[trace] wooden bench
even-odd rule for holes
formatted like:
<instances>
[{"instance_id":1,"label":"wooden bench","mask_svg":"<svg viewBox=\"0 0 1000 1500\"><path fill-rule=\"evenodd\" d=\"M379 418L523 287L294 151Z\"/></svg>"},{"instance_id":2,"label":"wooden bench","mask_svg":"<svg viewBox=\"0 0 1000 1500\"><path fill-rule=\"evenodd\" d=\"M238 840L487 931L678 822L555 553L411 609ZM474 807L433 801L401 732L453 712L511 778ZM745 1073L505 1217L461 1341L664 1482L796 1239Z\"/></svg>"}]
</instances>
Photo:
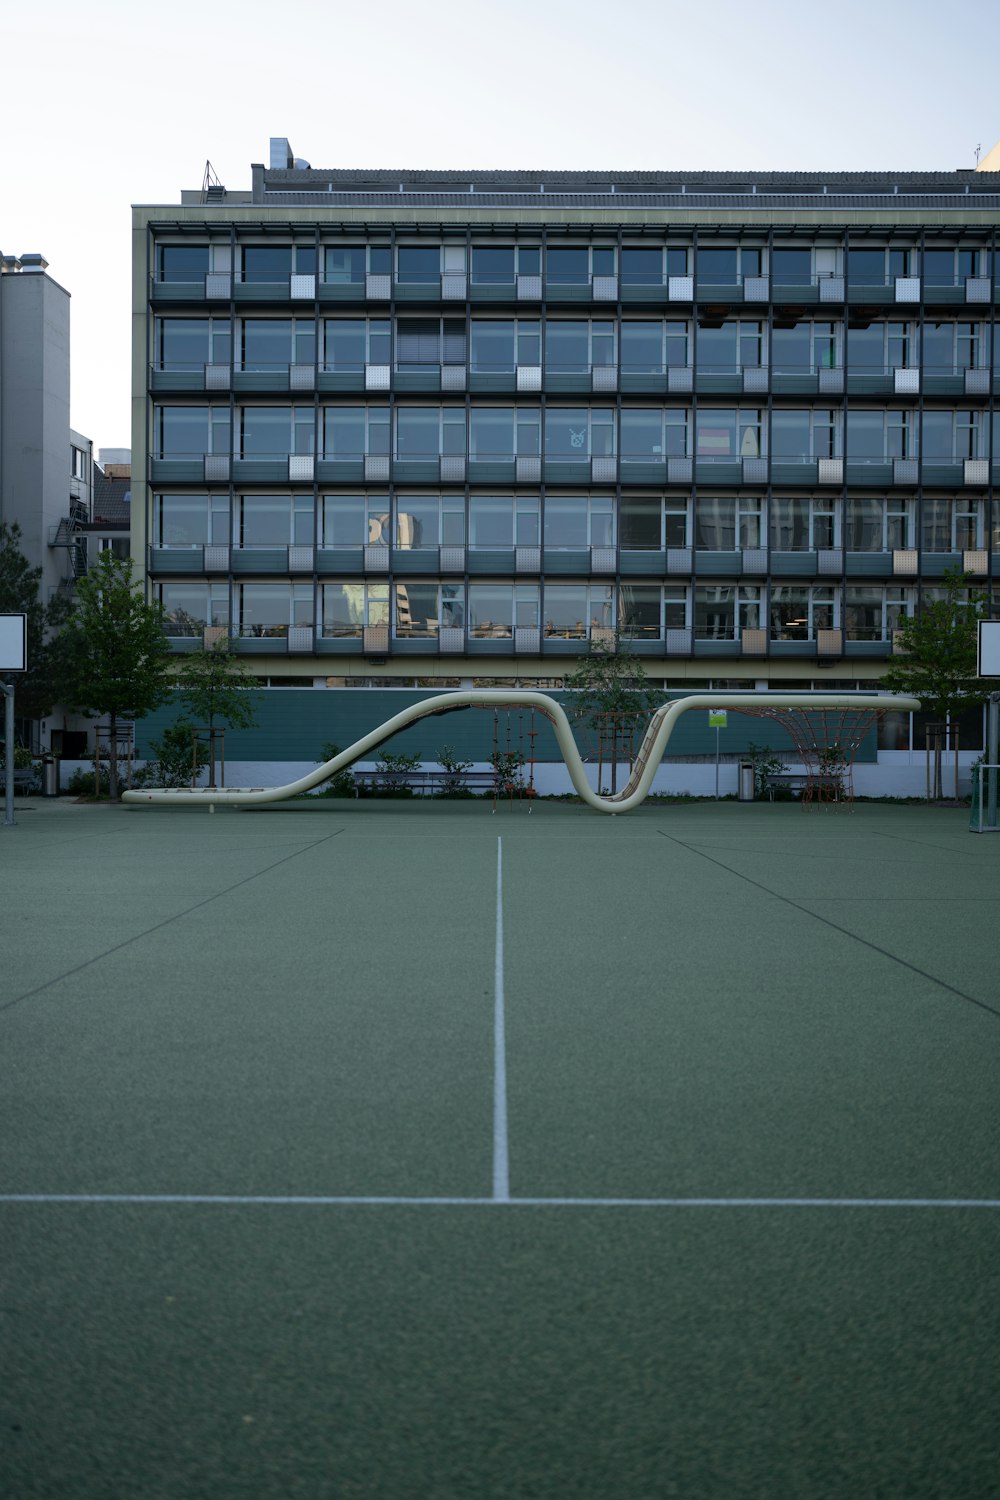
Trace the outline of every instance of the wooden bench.
<instances>
[{"instance_id":1,"label":"wooden bench","mask_svg":"<svg viewBox=\"0 0 1000 1500\"><path fill-rule=\"evenodd\" d=\"M807 790L814 791L818 789L835 794L835 797L845 795L845 784L844 777L836 773L802 773L783 772L766 775L765 784L770 799L773 803L775 788L785 787L803 797Z\"/></svg>"},{"instance_id":2,"label":"wooden bench","mask_svg":"<svg viewBox=\"0 0 1000 1500\"><path fill-rule=\"evenodd\" d=\"M447 790L479 789L485 792L493 789L495 782L495 773L470 771L460 773L420 770L394 772L356 771L352 771L355 787L355 797L359 796L362 786L385 791L397 790L409 787L415 792L434 794Z\"/></svg>"}]
</instances>

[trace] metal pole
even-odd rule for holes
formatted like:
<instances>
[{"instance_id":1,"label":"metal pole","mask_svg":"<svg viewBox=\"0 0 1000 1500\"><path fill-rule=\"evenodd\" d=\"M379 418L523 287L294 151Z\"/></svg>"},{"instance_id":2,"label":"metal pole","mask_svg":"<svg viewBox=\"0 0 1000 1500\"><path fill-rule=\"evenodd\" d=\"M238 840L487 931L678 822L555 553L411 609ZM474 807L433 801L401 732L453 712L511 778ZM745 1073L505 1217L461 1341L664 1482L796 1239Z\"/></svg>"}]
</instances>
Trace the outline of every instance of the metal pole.
<instances>
[{"instance_id":1,"label":"metal pole","mask_svg":"<svg viewBox=\"0 0 1000 1500\"><path fill-rule=\"evenodd\" d=\"M1000 755L1000 693L995 692L990 695L988 707L986 768L981 773L988 787L988 811L987 826L993 828L997 827L997 775L998 755ZM983 804L986 795L986 786L980 785L980 816L982 820Z\"/></svg>"},{"instance_id":2,"label":"metal pole","mask_svg":"<svg viewBox=\"0 0 1000 1500\"><path fill-rule=\"evenodd\" d=\"M717 723L716 728L716 755L715 778L715 800L719 800L720 789L719 784L720 769L719 765L720 759L720 727Z\"/></svg>"},{"instance_id":3,"label":"metal pole","mask_svg":"<svg viewBox=\"0 0 1000 1500\"><path fill-rule=\"evenodd\" d=\"M14 811L14 700L15 692L13 681L3 685L5 700L5 784L4 807L4 826L9 827L16 826Z\"/></svg>"}]
</instances>

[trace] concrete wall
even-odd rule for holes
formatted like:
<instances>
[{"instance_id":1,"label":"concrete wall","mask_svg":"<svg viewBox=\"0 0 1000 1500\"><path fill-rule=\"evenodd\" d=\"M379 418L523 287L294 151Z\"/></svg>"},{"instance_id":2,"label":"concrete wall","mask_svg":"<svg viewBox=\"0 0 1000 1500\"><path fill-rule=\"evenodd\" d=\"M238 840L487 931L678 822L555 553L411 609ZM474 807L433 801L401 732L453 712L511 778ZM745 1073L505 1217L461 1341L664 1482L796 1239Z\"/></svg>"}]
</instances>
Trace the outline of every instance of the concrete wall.
<instances>
[{"instance_id":1,"label":"concrete wall","mask_svg":"<svg viewBox=\"0 0 1000 1500\"><path fill-rule=\"evenodd\" d=\"M20 272L0 275L0 518L21 525L24 551L32 564L43 568L43 591L48 594L70 570L67 549L49 549L49 530L68 514L70 482L70 294L45 274Z\"/></svg>"}]
</instances>

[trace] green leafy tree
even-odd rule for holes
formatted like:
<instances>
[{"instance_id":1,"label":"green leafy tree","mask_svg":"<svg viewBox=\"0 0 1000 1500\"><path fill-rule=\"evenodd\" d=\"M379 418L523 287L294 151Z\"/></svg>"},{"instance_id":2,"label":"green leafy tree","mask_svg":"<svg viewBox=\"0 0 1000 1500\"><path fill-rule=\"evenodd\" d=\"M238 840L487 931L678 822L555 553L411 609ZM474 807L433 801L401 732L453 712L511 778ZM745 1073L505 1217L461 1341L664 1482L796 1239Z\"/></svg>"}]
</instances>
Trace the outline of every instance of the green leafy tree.
<instances>
[{"instance_id":1,"label":"green leafy tree","mask_svg":"<svg viewBox=\"0 0 1000 1500\"><path fill-rule=\"evenodd\" d=\"M920 698L922 706L938 722L983 702L989 695L989 684L976 676L978 621L987 611L987 596L971 589L960 569L945 572L941 597L924 600L916 614L900 619L898 627L898 655L881 681L888 690ZM942 798L942 761L940 740L934 744L933 796Z\"/></svg>"},{"instance_id":2,"label":"green leafy tree","mask_svg":"<svg viewBox=\"0 0 1000 1500\"><path fill-rule=\"evenodd\" d=\"M161 606L147 603L134 579L131 559L118 559L106 550L77 586L76 606L66 631L68 651L64 666L66 699L81 712L109 716L109 794L113 801L119 797L117 742L120 722L147 714L167 700L171 690L169 674L170 650L163 628Z\"/></svg>"},{"instance_id":3,"label":"green leafy tree","mask_svg":"<svg viewBox=\"0 0 1000 1500\"><path fill-rule=\"evenodd\" d=\"M211 645L185 657L178 679L178 699L198 726L214 729L218 719L234 729L250 729L256 725L256 679L244 661L234 653L229 636L224 636ZM216 766L213 737L211 739L209 785L216 786Z\"/></svg>"},{"instance_id":4,"label":"green leafy tree","mask_svg":"<svg viewBox=\"0 0 1000 1500\"><path fill-rule=\"evenodd\" d=\"M65 643L60 633L73 608L70 596L57 595L46 605L41 598L42 568L31 566L21 549L22 532L17 523L0 522L0 614L25 614L27 618L27 671L16 678L16 705L19 718L37 719L48 715L57 699Z\"/></svg>"},{"instance_id":5,"label":"green leafy tree","mask_svg":"<svg viewBox=\"0 0 1000 1500\"><path fill-rule=\"evenodd\" d=\"M641 661L617 633L612 641L594 641L577 669L565 679L565 687L571 694L571 707L574 715L596 735L599 767L602 771L604 760L610 760L612 794L617 790L617 764L621 754L630 755L638 726L659 704L661 696L648 685Z\"/></svg>"},{"instance_id":6,"label":"green leafy tree","mask_svg":"<svg viewBox=\"0 0 1000 1500\"><path fill-rule=\"evenodd\" d=\"M193 784L197 772L207 764L209 752L202 739L195 739L191 722L182 718L166 728L160 738L151 741L152 757L139 775L139 784L172 788L183 788Z\"/></svg>"}]
</instances>

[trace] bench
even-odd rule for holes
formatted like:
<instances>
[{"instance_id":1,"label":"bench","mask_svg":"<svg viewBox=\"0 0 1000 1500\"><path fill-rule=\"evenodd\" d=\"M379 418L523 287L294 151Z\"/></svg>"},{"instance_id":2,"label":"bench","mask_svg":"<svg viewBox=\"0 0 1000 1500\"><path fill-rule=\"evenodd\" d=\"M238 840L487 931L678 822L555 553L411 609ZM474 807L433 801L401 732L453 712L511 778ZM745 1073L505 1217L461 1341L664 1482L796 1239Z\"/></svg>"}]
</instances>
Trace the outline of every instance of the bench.
<instances>
[{"instance_id":1,"label":"bench","mask_svg":"<svg viewBox=\"0 0 1000 1500\"><path fill-rule=\"evenodd\" d=\"M483 772L470 771L460 773L420 770L401 772L356 771L352 773L355 786L355 796L359 796L361 787L369 787L385 791L397 790L408 787L417 792L434 794L446 790L470 790L479 789L485 792L491 791L496 783L493 771Z\"/></svg>"},{"instance_id":2,"label":"bench","mask_svg":"<svg viewBox=\"0 0 1000 1500\"><path fill-rule=\"evenodd\" d=\"M845 776L835 773L804 773L783 772L768 774L765 778L765 785L770 799L773 803L775 788L785 787L803 797L807 790L814 791L818 789L833 794L833 801L845 795Z\"/></svg>"}]
</instances>

